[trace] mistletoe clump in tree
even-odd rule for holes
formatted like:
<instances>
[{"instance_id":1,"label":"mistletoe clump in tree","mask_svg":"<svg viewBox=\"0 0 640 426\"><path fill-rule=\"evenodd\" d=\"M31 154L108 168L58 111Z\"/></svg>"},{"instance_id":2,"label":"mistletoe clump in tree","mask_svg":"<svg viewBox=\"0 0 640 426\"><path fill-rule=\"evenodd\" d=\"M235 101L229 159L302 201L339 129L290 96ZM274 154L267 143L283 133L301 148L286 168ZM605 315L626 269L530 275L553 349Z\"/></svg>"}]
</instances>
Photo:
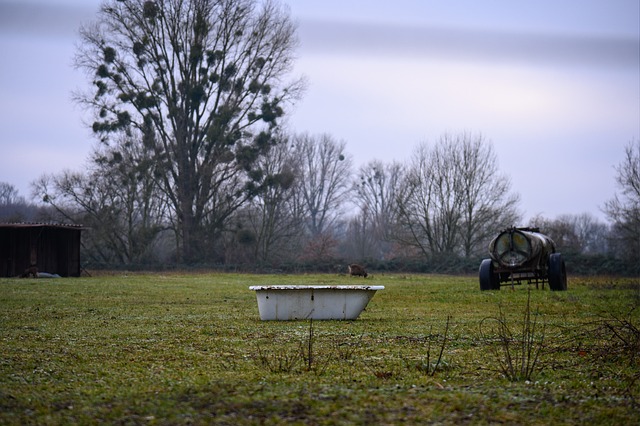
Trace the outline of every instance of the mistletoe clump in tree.
<instances>
[{"instance_id":1,"label":"mistletoe clump in tree","mask_svg":"<svg viewBox=\"0 0 640 426\"><path fill-rule=\"evenodd\" d=\"M90 92L77 94L77 101L95 113L92 129L107 147L123 133L146 150L154 160L149 170L170 203L176 228L180 258L185 262L203 260L197 256L212 247L212 240L222 231L226 219L262 186L266 177L257 164L275 142L272 134L289 103L297 99L302 87L302 79L286 81L293 64L293 53L297 44L296 29L287 11L274 2L249 0L111 0L103 3L95 23L81 29L81 43L76 56L76 65L86 71L93 84Z\"/></svg>"}]
</instances>

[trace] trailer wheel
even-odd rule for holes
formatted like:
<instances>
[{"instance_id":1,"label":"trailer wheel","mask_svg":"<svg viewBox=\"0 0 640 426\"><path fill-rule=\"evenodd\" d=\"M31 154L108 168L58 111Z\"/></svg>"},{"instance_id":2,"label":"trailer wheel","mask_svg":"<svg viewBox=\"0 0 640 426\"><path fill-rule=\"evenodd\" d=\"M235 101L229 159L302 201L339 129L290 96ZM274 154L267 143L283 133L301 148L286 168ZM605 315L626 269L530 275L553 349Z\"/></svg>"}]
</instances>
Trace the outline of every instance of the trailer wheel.
<instances>
[{"instance_id":1,"label":"trailer wheel","mask_svg":"<svg viewBox=\"0 0 640 426\"><path fill-rule=\"evenodd\" d=\"M494 273L493 263L491 259L484 259L481 263L479 270L479 275L480 287L481 291L490 290L499 290L500 286L499 282L498 275Z\"/></svg>"},{"instance_id":2,"label":"trailer wheel","mask_svg":"<svg viewBox=\"0 0 640 426\"><path fill-rule=\"evenodd\" d=\"M549 267L548 276L549 282L549 286L552 291L567 291L567 280L565 263L560 253L553 253L549 256L548 269Z\"/></svg>"}]
</instances>

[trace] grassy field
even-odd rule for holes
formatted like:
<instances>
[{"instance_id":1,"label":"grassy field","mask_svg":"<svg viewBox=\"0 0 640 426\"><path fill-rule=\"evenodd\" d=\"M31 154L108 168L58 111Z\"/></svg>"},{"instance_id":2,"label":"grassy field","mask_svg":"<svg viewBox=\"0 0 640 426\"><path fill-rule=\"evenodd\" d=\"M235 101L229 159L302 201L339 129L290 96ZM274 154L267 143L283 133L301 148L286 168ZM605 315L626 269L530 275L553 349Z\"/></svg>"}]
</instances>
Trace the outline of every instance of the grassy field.
<instances>
[{"instance_id":1,"label":"grassy field","mask_svg":"<svg viewBox=\"0 0 640 426\"><path fill-rule=\"evenodd\" d=\"M286 424L497 424L640 424L640 283L637 279L569 278L569 292L552 292L523 286L494 292L480 292L477 277L378 274L366 282L387 287L377 293L357 321L260 321L254 293L247 287L262 284L352 284L361 280L337 275L202 274L119 274L70 279L0 279L0 424Z\"/></svg>"}]
</instances>

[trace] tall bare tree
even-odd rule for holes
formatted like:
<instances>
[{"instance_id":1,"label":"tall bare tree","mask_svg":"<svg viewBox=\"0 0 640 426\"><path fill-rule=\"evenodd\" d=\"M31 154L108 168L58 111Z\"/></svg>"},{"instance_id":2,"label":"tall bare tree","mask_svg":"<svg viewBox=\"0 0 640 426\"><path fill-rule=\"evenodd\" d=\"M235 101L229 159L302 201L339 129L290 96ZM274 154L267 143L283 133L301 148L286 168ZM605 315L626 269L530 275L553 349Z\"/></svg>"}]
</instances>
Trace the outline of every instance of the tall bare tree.
<instances>
[{"instance_id":1,"label":"tall bare tree","mask_svg":"<svg viewBox=\"0 0 640 426\"><path fill-rule=\"evenodd\" d=\"M402 188L402 196L398 201L398 218L402 229L396 236L402 242L416 247L426 256L442 253L453 253L457 248L459 235L458 228L461 222L461 194L455 190L457 182L451 157L444 155L444 151L450 148L443 145L441 150L431 150L427 144L420 144L414 152L410 168Z\"/></svg>"},{"instance_id":2,"label":"tall bare tree","mask_svg":"<svg viewBox=\"0 0 640 426\"><path fill-rule=\"evenodd\" d=\"M459 188L462 193L462 220L460 228L460 234L463 256L468 257L480 251L484 252L490 239L503 227L517 224L522 218L517 208L520 200L519 195L511 192L511 183L509 178L499 172L497 158L491 143L481 135L473 135L464 133L456 136L446 135L442 138L455 147L453 153L456 172L461 180Z\"/></svg>"},{"instance_id":3,"label":"tall bare tree","mask_svg":"<svg viewBox=\"0 0 640 426\"><path fill-rule=\"evenodd\" d=\"M342 207L347 203L346 197L350 190L350 182L352 170L352 160L345 150L347 144L343 141L339 142L327 134L316 136L302 134L295 137L293 146L294 156L299 163L299 177L296 189L297 193L305 212L307 227L312 237L318 236L329 229L340 216Z\"/></svg>"},{"instance_id":4,"label":"tall bare tree","mask_svg":"<svg viewBox=\"0 0 640 426\"><path fill-rule=\"evenodd\" d=\"M617 175L616 179L620 192L604 205L604 211L613 223L611 235L617 249L621 256L634 260L640 260L640 139L630 141L625 148L625 156L622 162L616 167Z\"/></svg>"},{"instance_id":5,"label":"tall bare tree","mask_svg":"<svg viewBox=\"0 0 640 426\"><path fill-rule=\"evenodd\" d=\"M403 167L400 163L394 162L386 164L378 160L374 160L361 166L356 180L354 184L354 200L361 214L352 223L352 239L359 242L359 252L364 256L369 256L381 259L386 258L391 248L390 236L395 225L396 202L403 175Z\"/></svg>"},{"instance_id":6,"label":"tall bare tree","mask_svg":"<svg viewBox=\"0 0 640 426\"><path fill-rule=\"evenodd\" d=\"M77 94L77 101L95 112L93 131L109 144L113 134L128 133L152 153L160 171L156 177L172 207L179 231L180 258L187 262L197 260L204 251L205 239L212 240L223 227L225 220L251 196L251 184L261 179L261 172L253 170L255 163L273 144L271 133L287 104L298 96L302 87L301 81L284 81L293 65L293 53L297 43L294 25L285 9L273 1L241 0L107 0L102 4L96 23L81 30L81 44L76 57L76 65L86 71L94 86L93 92Z\"/></svg>"},{"instance_id":7,"label":"tall bare tree","mask_svg":"<svg viewBox=\"0 0 640 426\"><path fill-rule=\"evenodd\" d=\"M497 229L515 223L519 218L517 211L518 196L510 194L510 183L508 178L499 174L495 155L491 145L481 137L463 133L456 135L444 134L432 148L426 144L419 145L415 151L397 203L399 222L402 230L395 236L402 242L418 248L424 255L451 254L469 256L486 242L488 237Z\"/></svg>"}]
</instances>

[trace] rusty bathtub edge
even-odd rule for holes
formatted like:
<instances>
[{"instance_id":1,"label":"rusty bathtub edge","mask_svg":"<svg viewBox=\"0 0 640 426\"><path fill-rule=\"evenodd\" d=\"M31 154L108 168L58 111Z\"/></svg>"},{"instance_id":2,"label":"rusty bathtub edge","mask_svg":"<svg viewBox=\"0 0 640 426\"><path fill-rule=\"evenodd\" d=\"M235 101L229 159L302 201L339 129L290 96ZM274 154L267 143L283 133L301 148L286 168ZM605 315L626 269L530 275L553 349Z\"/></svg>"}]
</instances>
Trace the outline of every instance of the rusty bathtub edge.
<instances>
[{"instance_id":1,"label":"rusty bathtub edge","mask_svg":"<svg viewBox=\"0 0 640 426\"><path fill-rule=\"evenodd\" d=\"M254 291L277 290L359 290L374 291L383 290L385 286L367 285L260 285L256 286L250 286L249 289Z\"/></svg>"}]
</instances>

